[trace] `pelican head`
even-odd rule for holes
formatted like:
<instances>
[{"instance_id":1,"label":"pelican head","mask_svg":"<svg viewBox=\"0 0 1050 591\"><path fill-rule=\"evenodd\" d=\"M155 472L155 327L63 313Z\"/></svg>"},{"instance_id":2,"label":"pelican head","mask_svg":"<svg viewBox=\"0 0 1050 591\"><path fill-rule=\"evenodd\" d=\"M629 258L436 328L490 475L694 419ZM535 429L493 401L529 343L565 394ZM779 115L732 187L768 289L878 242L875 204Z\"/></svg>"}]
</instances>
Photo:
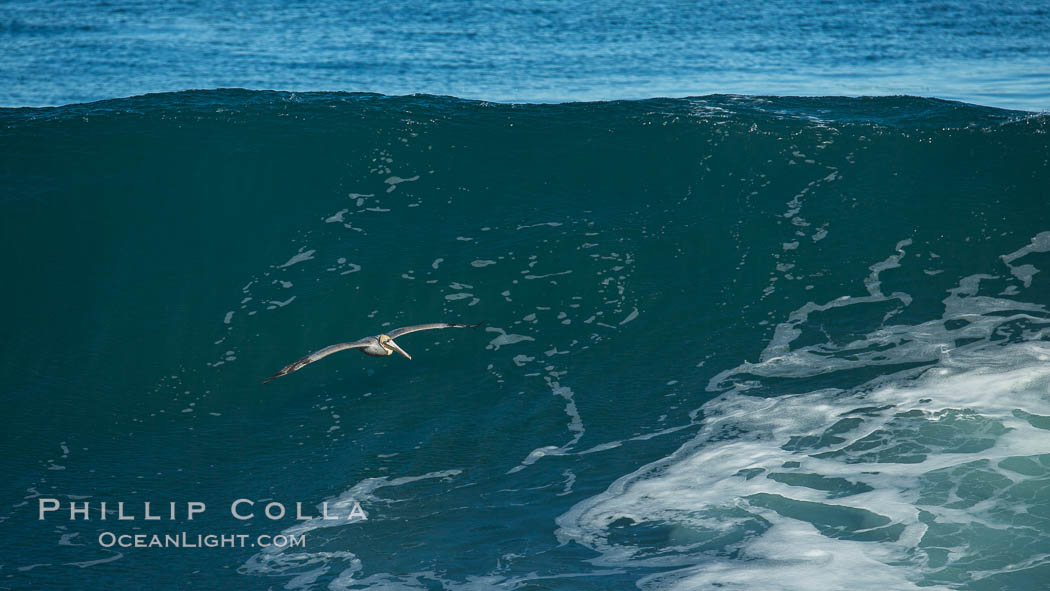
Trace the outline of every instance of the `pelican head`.
<instances>
[{"instance_id":1,"label":"pelican head","mask_svg":"<svg viewBox=\"0 0 1050 591\"><path fill-rule=\"evenodd\" d=\"M385 334L381 334L379 337L379 344L390 353L387 354L393 354L395 351L409 359L413 358L406 352L389 336Z\"/></svg>"}]
</instances>

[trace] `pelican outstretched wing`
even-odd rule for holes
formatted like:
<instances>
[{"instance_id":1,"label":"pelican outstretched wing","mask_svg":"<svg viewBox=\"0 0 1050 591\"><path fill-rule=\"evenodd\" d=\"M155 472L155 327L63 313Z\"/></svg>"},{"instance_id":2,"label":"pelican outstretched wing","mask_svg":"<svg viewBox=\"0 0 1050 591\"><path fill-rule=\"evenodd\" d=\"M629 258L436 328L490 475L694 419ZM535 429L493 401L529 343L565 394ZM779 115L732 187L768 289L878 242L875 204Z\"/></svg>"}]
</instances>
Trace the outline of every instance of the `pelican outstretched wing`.
<instances>
[{"instance_id":1,"label":"pelican outstretched wing","mask_svg":"<svg viewBox=\"0 0 1050 591\"><path fill-rule=\"evenodd\" d=\"M366 347L375 337L367 337L356 341L336 344L324 348L310 354L284 367L277 373L262 382L265 383L298 370L307 365L334 353L347 349L360 348Z\"/></svg>"},{"instance_id":2,"label":"pelican outstretched wing","mask_svg":"<svg viewBox=\"0 0 1050 591\"><path fill-rule=\"evenodd\" d=\"M436 323L425 324L402 327L386 333L390 338L395 339L402 335L414 332L426 330L452 328L474 328L482 325L485 321L474 324Z\"/></svg>"}]
</instances>

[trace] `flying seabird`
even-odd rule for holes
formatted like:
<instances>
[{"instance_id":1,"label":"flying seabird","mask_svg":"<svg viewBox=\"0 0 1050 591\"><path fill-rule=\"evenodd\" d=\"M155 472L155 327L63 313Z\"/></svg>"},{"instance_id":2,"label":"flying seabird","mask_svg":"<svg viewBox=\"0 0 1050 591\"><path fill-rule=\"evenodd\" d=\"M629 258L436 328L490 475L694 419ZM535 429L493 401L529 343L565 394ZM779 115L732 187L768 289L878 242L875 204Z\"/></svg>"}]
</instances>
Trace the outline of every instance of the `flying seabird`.
<instances>
[{"instance_id":1,"label":"flying seabird","mask_svg":"<svg viewBox=\"0 0 1050 591\"><path fill-rule=\"evenodd\" d=\"M264 383L296 371L309 364L337 352L348 349L359 349L364 353L371 356L391 356L395 351L409 359L412 357L395 342L394 338L410 333L425 330L452 328L472 328L480 326L484 322L475 324L433 323L417 325L398 328L387 333L366 337L356 341L334 344L312 353L284 367L280 371L263 381Z\"/></svg>"}]
</instances>

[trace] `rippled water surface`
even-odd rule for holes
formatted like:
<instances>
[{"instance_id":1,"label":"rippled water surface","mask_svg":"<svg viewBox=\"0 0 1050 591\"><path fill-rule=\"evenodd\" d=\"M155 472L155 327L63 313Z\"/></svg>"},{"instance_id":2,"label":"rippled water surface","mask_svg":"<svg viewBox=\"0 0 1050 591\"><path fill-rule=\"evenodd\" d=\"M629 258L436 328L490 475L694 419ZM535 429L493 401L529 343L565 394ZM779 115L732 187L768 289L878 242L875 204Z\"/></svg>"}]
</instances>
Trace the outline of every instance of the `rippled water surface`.
<instances>
[{"instance_id":1,"label":"rippled water surface","mask_svg":"<svg viewBox=\"0 0 1050 591\"><path fill-rule=\"evenodd\" d=\"M363 91L393 95L427 93L486 100L539 102L624 99L728 93L771 95L902 95L930 96L1004 108L1038 111L1050 108L1050 7L1044 2L975 0L938 2L793 1L632 3L561 1L519 1L488 4L447 0L399 0L391 2L226 2L60 1L24 0L0 5L0 106L56 105L157 92L229 87L299 91Z\"/></svg>"}]
</instances>

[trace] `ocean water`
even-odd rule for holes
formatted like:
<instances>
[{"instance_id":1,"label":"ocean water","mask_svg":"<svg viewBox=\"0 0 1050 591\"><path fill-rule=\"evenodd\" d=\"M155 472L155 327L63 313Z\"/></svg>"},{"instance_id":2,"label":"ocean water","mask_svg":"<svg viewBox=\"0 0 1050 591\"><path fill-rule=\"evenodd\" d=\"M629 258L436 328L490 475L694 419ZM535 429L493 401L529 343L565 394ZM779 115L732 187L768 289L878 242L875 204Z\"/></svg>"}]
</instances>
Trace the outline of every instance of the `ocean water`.
<instances>
[{"instance_id":1,"label":"ocean water","mask_svg":"<svg viewBox=\"0 0 1050 591\"><path fill-rule=\"evenodd\" d=\"M5 253L0 378L5 414L0 450L0 587L15 589L898 589L1045 590L1050 568L1050 117L923 98L783 98L730 95L551 105L512 105L439 97L223 90L170 93L53 108L0 109L0 240ZM437 321L486 322L482 328L417 333L398 338L413 359L340 353L264 386L260 380L311 350L408 324ZM306 535L306 547L124 548L99 544L103 534ZM91 520L37 514L42 498L91 504ZM303 505L312 520L266 519L260 507L270 501ZM342 514L357 501L368 520L321 520L323 502ZM258 502L254 519L235 520L228 507L240 497ZM137 521L115 520L116 502L126 502ZM163 520L143 520L145 501L162 508ZM205 502L208 512L189 520L184 503Z\"/></svg>"},{"instance_id":2,"label":"ocean water","mask_svg":"<svg viewBox=\"0 0 1050 591\"><path fill-rule=\"evenodd\" d=\"M545 102L681 97L723 93L758 95L911 95L956 100L995 107L1038 111L1050 109L1050 6L1043 0L837 1L812 0L632 2L539 0L487 3L450 0L390 0L381 2L201 0L157 1L129 0L19 0L0 3L0 106L60 105L151 93L216 88L368 92L396 95L423 93L492 101Z\"/></svg>"},{"instance_id":3,"label":"ocean water","mask_svg":"<svg viewBox=\"0 0 1050 591\"><path fill-rule=\"evenodd\" d=\"M0 2L0 241L5 261L1 293L0 589L521 590L1043 590L1050 574L1050 114L1050 6L1020 1L683 3L515 2L97 2ZM278 368L328 344L433 321L482 322L480 328L421 332L397 338L413 359L342 352L263 386ZM209 536L242 537L225 547L201 547ZM304 545L261 545L277 537Z\"/></svg>"}]
</instances>

